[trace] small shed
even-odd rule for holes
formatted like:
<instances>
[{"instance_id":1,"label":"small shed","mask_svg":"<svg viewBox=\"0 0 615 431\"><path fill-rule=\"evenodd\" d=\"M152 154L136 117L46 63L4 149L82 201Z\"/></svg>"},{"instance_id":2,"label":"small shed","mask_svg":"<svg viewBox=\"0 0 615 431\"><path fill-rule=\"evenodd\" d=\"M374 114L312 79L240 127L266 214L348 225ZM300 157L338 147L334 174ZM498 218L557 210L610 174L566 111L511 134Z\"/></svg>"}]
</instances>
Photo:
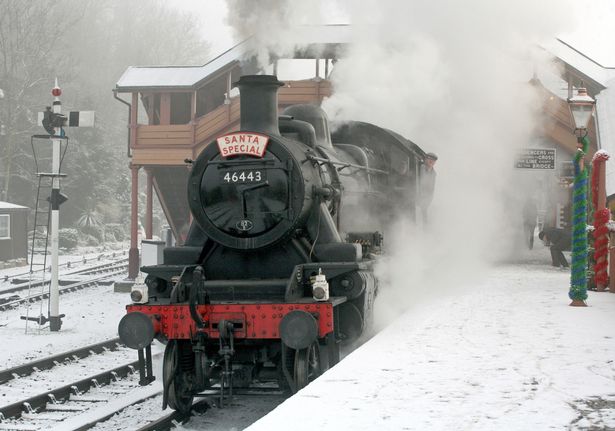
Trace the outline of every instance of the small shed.
<instances>
[{"instance_id":1,"label":"small shed","mask_svg":"<svg viewBox=\"0 0 615 431\"><path fill-rule=\"evenodd\" d=\"M0 201L0 262L15 261L16 264L22 263L23 264L27 263L27 221L29 208L11 203Z\"/></svg>"}]
</instances>

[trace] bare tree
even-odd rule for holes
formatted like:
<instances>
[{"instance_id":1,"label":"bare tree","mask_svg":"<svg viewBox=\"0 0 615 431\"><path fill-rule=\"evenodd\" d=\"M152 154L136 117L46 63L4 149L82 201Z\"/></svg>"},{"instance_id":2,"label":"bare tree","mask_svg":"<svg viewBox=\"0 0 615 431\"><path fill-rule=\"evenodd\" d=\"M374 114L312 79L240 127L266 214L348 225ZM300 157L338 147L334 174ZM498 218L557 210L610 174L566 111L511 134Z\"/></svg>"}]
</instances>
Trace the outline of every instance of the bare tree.
<instances>
[{"instance_id":1,"label":"bare tree","mask_svg":"<svg viewBox=\"0 0 615 431\"><path fill-rule=\"evenodd\" d=\"M78 19L78 9L73 8L71 13L67 14L61 2L50 3L41 1L23 2L0 0L0 88L3 88L5 96L0 111L0 117L5 126L3 140L3 153L0 175L2 179L2 191L0 195L5 200L11 197L20 200L16 193L12 193L11 182L18 179L28 185L30 178L27 174L30 155L26 150L27 136L32 133L36 117L34 101L40 98L42 92L49 94L54 78L54 69L59 68L70 69L70 59L59 57L53 54L60 45L62 36L66 34L66 27L74 19Z\"/></svg>"},{"instance_id":2,"label":"bare tree","mask_svg":"<svg viewBox=\"0 0 615 431\"><path fill-rule=\"evenodd\" d=\"M111 0L100 2L92 0L28 1L0 0L0 86L6 95L0 102L0 123L5 125L6 135L0 137L0 198L32 206L34 191L30 135L43 132L35 125L37 113L52 101L50 91L56 76L61 80L63 110L96 110L97 125L94 130L70 129L71 146L63 169L70 175L62 184L71 199L63 206L64 222L75 223L88 207L95 205L104 219L122 213L116 192L124 189L127 175L125 150L126 136L126 111L112 96L111 90L127 66L149 64L168 65L205 63L209 54L209 45L199 37L199 29L194 18L167 8L161 0Z\"/></svg>"}]
</instances>

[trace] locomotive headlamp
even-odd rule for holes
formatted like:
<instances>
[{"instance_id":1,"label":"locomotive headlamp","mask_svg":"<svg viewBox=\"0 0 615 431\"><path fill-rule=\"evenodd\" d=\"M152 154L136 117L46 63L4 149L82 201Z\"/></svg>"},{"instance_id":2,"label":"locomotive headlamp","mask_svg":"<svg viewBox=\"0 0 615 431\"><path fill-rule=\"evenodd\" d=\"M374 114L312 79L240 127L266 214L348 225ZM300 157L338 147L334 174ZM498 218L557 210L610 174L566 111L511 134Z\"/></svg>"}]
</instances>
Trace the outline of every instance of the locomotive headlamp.
<instances>
[{"instance_id":1,"label":"locomotive headlamp","mask_svg":"<svg viewBox=\"0 0 615 431\"><path fill-rule=\"evenodd\" d=\"M313 299L317 301L327 301L329 298L329 285L324 274L323 275L321 269L319 269L319 274L314 276L310 277L310 283L312 287Z\"/></svg>"},{"instance_id":2,"label":"locomotive headlamp","mask_svg":"<svg viewBox=\"0 0 615 431\"><path fill-rule=\"evenodd\" d=\"M131 293L131 300L138 303L142 298L142 293L138 290L133 290Z\"/></svg>"},{"instance_id":3,"label":"locomotive headlamp","mask_svg":"<svg viewBox=\"0 0 615 431\"><path fill-rule=\"evenodd\" d=\"M588 125L595 108L595 101L592 97L588 95L586 88L580 87L576 96L569 98L568 102L576 133L578 131L581 136L586 136Z\"/></svg>"},{"instance_id":4,"label":"locomotive headlamp","mask_svg":"<svg viewBox=\"0 0 615 431\"><path fill-rule=\"evenodd\" d=\"M141 284L136 284L132 287L130 295L131 299L133 303L143 304L148 302L148 285L139 283Z\"/></svg>"}]
</instances>

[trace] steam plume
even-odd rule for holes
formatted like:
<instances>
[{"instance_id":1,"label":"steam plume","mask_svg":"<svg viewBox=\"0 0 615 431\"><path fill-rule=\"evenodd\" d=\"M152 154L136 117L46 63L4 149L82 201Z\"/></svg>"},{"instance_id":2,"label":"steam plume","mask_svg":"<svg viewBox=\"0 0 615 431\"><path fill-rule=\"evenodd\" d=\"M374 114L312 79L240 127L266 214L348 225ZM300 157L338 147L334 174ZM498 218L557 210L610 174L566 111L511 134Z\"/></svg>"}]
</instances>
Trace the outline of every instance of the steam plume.
<instances>
[{"instance_id":1,"label":"steam plume","mask_svg":"<svg viewBox=\"0 0 615 431\"><path fill-rule=\"evenodd\" d=\"M395 254L378 270L387 281L379 305L397 311L450 289L469 285L485 266L509 250L513 235L520 235L520 226L514 224L521 212L520 200L532 191L533 185L513 171L514 156L519 148L530 146L537 127L539 102L528 84L535 66L530 53L533 46L571 28L573 23L567 14L569 0L498 2L490 0L454 1L361 0L336 2L336 7L344 11L352 26L353 42L346 57L337 63L331 76L335 94L322 105L334 121L362 120L392 129L406 136L426 150L438 153L436 193L428 229L417 229L400 215L395 237L387 239ZM289 46L291 25L312 20L312 24L327 21L319 2L305 2L297 9L297 2L281 1L244 2L231 0L229 10L234 22L249 33L264 24L260 40L266 45Z\"/></svg>"}]
</instances>

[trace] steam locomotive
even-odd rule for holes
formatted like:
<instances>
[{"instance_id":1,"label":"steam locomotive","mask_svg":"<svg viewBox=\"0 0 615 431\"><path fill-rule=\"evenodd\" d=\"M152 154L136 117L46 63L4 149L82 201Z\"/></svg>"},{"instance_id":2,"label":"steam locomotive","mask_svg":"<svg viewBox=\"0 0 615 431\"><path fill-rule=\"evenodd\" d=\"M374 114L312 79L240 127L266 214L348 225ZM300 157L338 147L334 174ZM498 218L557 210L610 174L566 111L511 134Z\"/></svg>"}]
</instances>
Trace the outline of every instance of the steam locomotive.
<instances>
[{"instance_id":1,"label":"steam locomotive","mask_svg":"<svg viewBox=\"0 0 615 431\"><path fill-rule=\"evenodd\" d=\"M221 136L207 146L191 164L187 193L193 221L184 245L164 249L164 264L141 268L147 275L144 284L133 287L127 313L118 325L119 336L126 345L138 350L142 384L153 380L150 344L154 338L166 344L163 362L163 406L188 413L194 398L204 391L214 391L222 397L260 382L275 381L282 387L296 392L340 360L340 346L354 341L369 328L379 284L372 269L383 245L383 234L400 211L412 219L425 155L416 144L391 131L363 122L347 122L331 133L326 115L317 105L292 105L278 117L277 90L283 83L268 75L242 76L237 83L241 96L241 130Z\"/></svg>"}]
</instances>

